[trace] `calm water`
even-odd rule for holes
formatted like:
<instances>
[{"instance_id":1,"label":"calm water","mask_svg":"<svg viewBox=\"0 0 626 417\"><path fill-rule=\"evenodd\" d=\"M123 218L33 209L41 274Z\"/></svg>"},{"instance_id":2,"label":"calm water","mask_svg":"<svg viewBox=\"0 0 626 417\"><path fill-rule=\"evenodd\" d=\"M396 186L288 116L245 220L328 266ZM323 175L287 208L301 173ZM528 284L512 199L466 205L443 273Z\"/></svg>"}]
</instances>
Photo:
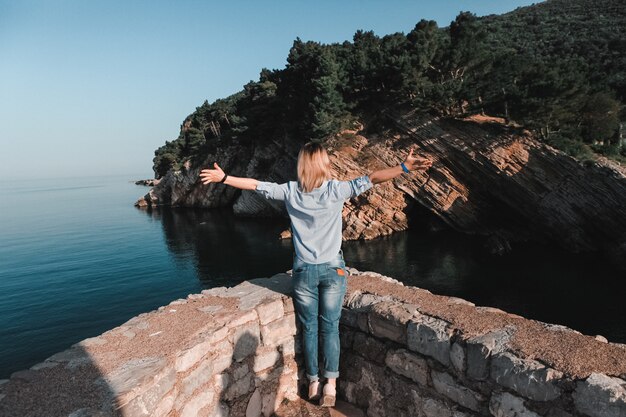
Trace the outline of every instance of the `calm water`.
<instances>
[{"instance_id":1,"label":"calm water","mask_svg":"<svg viewBox=\"0 0 626 417\"><path fill-rule=\"evenodd\" d=\"M246 279L273 275L291 268L292 243L276 238L288 225L287 220L236 218L227 210L165 209L148 211L135 208L132 204L149 189L131 182L149 175L121 175L116 176L67 179L25 180L0 183L0 378L7 378L13 371L26 368L82 339L97 335L124 322L133 316L210 287L235 284ZM343 242L346 264L361 270L373 270L440 294L460 296L481 305L489 305L539 320L567 325L586 334L602 334L611 341L626 342L626 305L623 301L626 285L623 275L590 256L573 256L555 252L553 248L535 246L519 247L514 254L499 258L486 255L481 251L481 240L448 232L431 232L417 229L366 242Z\"/></svg>"}]
</instances>

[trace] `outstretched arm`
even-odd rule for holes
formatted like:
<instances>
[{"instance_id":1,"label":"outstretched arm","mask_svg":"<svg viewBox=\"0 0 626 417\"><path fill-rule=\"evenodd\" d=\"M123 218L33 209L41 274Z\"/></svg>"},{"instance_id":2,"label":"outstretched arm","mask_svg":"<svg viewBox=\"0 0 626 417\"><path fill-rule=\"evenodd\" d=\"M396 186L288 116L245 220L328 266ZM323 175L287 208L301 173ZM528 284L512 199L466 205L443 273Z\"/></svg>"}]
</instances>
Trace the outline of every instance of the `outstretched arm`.
<instances>
[{"instance_id":1,"label":"outstretched arm","mask_svg":"<svg viewBox=\"0 0 626 417\"><path fill-rule=\"evenodd\" d=\"M375 171L368 175L373 184L381 183L392 179L403 173L402 165L397 165L397 166ZM427 158L417 157L413 156L414 148L411 148L409 154L404 162L405 165L409 171L416 170L426 170L432 165L432 161Z\"/></svg>"},{"instance_id":2,"label":"outstretched arm","mask_svg":"<svg viewBox=\"0 0 626 417\"><path fill-rule=\"evenodd\" d=\"M259 181L255 179L251 178L236 177L234 176L228 175L223 183L240 189L249 190L255 190ZM220 182L223 178L225 174L215 161L214 165L214 169L205 169L201 171L200 176L204 185L208 184L212 182Z\"/></svg>"}]
</instances>

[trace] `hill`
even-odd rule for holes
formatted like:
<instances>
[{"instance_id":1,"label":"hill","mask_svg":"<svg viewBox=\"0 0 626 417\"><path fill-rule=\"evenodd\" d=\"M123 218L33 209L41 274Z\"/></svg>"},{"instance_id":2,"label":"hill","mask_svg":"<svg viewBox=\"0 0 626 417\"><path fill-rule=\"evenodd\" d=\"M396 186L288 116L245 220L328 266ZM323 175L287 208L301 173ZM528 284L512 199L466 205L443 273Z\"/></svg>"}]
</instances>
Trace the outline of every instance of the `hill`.
<instances>
[{"instance_id":1,"label":"hill","mask_svg":"<svg viewBox=\"0 0 626 417\"><path fill-rule=\"evenodd\" d=\"M617 1L550 1L497 16L478 17L462 12L449 27L439 29L434 21L420 20L409 34L397 33L380 37L371 32L357 31L352 42L327 45L295 39L284 70L262 70L258 81L250 81L241 92L212 103L205 102L183 121L179 138L156 150L154 170L161 182L137 202L137 206L232 207L236 215L285 216L284 208L270 203L254 193L214 183L204 187L198 180L199 170L217 161L228 174L278 182L295 180L297 152L306 140L323 141L330 154L336 178L342 180L401 163L410 144L435 161L427 176L419 174L402 177L376 187L365 198L345 203L343 239L370 239L408 228L418 212L430 214L430 228L446 227L484 237L485 248L496 253L510 250L516 241L546 241L574 252L595 251L626 269L626 178L623 168L595 155L594 149L619 160L622 149L619 112L623 108L625 71L623 42L624 12ZM594 33L593 26L606 21L606 28Z\"/></svg>"},{"instance_id":2,"label":"hill","mask_svg":"<svg viewBox=\"0 0 626 417\"><path fill-rule=\"evenodd\" d=\"M626 90L626 8L621 0L550 0L502 15L479 18L468 12L460 13L449 27L439 28L434 21L420 20L408 34L400 32L379 37L371 31L357 30L352 42L324 44L296 39L288 54L286 68L273 70L261 69L259 81L249 81L240 92L210 104L206 101L184 120L179 137L155 150L154 169L156 178L163 176L170 168L179 169L186 162L201 163L208 154L232 140L257 143L317 140L322 141L357 119L374 126L378 121L372 117L382 110L406 105L430 115L455 117L484 112L527 127L539 139L582 159L594 158L593 150L626 162L621 130Z\"/></svg>"}]
</instances>

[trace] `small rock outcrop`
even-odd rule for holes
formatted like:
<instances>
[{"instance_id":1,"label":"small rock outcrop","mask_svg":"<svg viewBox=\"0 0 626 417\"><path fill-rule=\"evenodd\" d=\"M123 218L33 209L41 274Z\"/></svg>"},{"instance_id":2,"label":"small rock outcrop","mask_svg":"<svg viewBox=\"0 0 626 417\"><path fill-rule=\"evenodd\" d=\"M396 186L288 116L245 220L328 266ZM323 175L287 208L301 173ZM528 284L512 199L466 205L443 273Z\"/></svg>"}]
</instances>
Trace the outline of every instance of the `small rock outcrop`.
<instances>
[{"instance_id":1,"label":"small rock outcrop","mask_svg":"<svg viewBox=\"0 0 626 417\"><path fill-rule=\"evenodd\" d=\"M161 179L142 179L144 180L139 180L135 181L136 186L137 185L141 185L153 187L159 184L160 180Z\"/></svg>"}]
</instances>

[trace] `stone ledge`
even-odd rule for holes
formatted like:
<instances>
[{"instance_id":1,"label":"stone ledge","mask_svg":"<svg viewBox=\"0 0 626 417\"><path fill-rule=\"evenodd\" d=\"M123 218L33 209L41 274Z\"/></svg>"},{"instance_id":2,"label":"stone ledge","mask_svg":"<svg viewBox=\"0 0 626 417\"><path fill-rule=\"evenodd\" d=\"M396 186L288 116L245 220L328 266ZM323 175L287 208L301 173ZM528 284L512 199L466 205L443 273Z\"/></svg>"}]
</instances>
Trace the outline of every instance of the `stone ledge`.
<instances>
[{"instance_id":1,"label":"stone ledge","mask_svg":"<svg viewBox=\"0 0 626 417\"><path fill-rule=\"evenodd\" d=\"M626 414L626 345L603 342L564 327L530 320L496 309L476 306L459 298L438 296L422 289L405 286L392 278L352 268L342 312L339 397L366 411L367 415L468 417L473 415L570 417L578 415L620 417ZM304 378L299 329L290 295L291 274L284 273L268 278L257 278L230 288L214 288L142 314L98 336L86 339L26 370L15 372L9 380L0 381L0 415L99 416L271 416L285 399L295 401Z\"/></svg>"},{"instance_id":2,"label":"stone ledge","mask_svg":"<svg viewBox=\"0 0 626 417\"><path fill-rule=\"evenodd\" d=\"M395 388L415 398L414 402L423 413L451 417L460 412L472 415L521 416L533 417L543 415L567 417L582 414L593 416L626 416L626 350L626 345L606 342L565 327L531 320L493 308L476 306L462 299L435 295L425 290L408 286L376 273L352 270L341 323L344 343L341 350L349 359L343 362L342 370L348 380L339 390L349 400L358 401L359 393L369 399L359 405L373 415L411 415L411 406L402 408L384 401L380 404L371 390L396 395L385 386L371 381L393 381L398 377L407 378ZM384 368L369 365L377 364L381 345L387 350Z\"/></svg>"}]
</instances>

